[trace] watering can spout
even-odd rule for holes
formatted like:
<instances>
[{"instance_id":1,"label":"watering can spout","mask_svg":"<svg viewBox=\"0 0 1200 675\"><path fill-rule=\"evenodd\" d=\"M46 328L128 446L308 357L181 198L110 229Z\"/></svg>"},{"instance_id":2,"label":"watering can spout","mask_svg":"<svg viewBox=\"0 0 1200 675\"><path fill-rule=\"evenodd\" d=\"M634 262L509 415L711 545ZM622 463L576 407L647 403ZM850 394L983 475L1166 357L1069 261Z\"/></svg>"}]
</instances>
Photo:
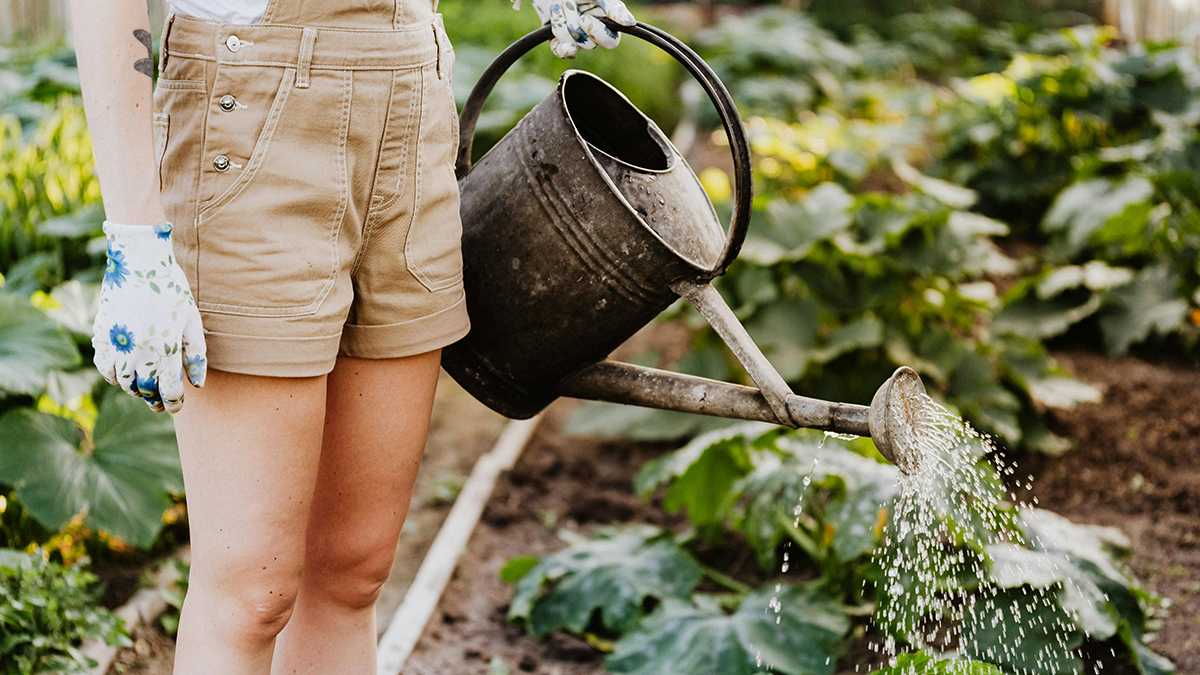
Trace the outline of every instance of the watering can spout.
<instances>
[{"instance_id":1,"label":"watering can spout","mask_svg":"<svg viewBox=\"0 0 1200 675\"><path fill-rule=\"evenodd\" d=\"M827 401L786 392L782 398L786 415L781 418L768 402L763 391L756 388L652 368L612 361L603 361L587 367L562 383L560 391L565 396L739 419L768 422L794 428L809 428L858 436L870 436L882 455L906 473L913 473L920 465L920 454L915 442L925 390L919 376L909 367L900 367L877 391L870 406Z\"/></svg>"}]
</instances>

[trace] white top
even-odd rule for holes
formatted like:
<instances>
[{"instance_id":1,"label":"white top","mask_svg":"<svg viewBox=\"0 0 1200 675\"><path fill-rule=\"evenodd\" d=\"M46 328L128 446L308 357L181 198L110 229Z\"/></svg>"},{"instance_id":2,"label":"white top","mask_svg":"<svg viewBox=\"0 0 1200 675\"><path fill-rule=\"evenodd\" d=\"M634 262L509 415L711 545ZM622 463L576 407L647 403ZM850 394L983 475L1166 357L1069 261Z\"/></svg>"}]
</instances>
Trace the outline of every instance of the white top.
<instances>
[{"instance_id":1,"label":"white top","mask_svg":"<svg viewBox=\"0 0 1200 675\"><path fill-rule=\"evenodd\" d=\"M203 19L225 23L236 24L255 24L261 19L265 11L269 0L168 0L176 12Z\"/></svg>"}]
</instances>

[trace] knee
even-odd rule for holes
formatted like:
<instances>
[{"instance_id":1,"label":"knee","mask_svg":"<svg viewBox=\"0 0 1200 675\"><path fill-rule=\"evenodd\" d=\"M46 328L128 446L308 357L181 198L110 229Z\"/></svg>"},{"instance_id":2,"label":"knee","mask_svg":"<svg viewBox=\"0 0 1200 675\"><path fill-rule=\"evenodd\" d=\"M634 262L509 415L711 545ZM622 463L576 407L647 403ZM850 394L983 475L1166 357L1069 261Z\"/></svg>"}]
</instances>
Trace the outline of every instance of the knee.
<instances>
[{"instance_id":1,"label":"knee","mask_svg":"<svg viewBox=\"0 0 1200 675\"><path fill-rule=\"evenodd\" d=\"M194 569L188 587L188 601L211 608L210 620L215 629L226 634L232 642L249 645L263 644L272 641L290 620L301 585L301 564L282 566L272 556L251 569L244 565L233 566L222 571L207 571L197 575Z\"/></svg>"},{"instance_id":2,"label":"knee","mask_svg":"<svg viewBox=\"0 0 1200 675\"><path fill-rule=\"evenodd\" d=\"M384 585L389 577L395 554L395 541L389 538L375 538L364 535L357 544L325 547L318 546L310 550L304 580L306 588L310 588L329 603L347 609L357 610L373 607Z\"/></svg>"}]
</instances>

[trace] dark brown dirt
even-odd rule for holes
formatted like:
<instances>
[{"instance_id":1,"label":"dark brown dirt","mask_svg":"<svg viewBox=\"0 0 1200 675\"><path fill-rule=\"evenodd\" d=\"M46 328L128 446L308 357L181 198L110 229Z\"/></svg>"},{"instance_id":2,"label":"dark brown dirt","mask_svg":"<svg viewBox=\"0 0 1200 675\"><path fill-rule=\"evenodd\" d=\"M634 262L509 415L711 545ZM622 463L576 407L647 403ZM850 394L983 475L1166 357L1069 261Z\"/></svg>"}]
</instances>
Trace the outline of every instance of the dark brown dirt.
<instances>
[{"instance_id":1,"label":"dark brown dirt","mask_svg":"<svg viewBox=\"0 0 1200 675\"><path fill-rule=\"evenodd\" d=\"M1175 661L1179 674L1200 674L1200 465L1195 439L1200 438L1200 370L1127 358L1114 360L1088 353L1068 353L1060 357L1079 377L1105 388L1104 401L1051 417L1054 430L1073 439L1078 448L1060 458L1024 457L1019 464L1037 478L1032 495L1042 504L1075 520L1120 527L1134 544L1130 567L1154 591L1170 599L1170 613L1151 647ZM631 495L630 482L640 463L664 450L565 437L557 430L566 406L554 408L513 471L502 479L455 575L409 664L411 673L485 674L495 658L514 672L548 675L591 675L603 672L603 655L582 640L558 634L542 642L527 636L504 619L512 592L498 577L502 565L513 555L549 553L563 546L554 533L561 527L584 532L602 524L640 520L667 525L678 523ZM706 561L727 571L740 546L723 551L726 561ZM868 653L851 645L851 659L870 660Z\"/></svg>"},{"instance_id":2,"label":"dark brown dirt","mask_svg":"<svg viewBox=\"0 0 1200 675\"><path fill-rule=\"evenodd\" d=\"M1151 647L1173 660L1180 674L1200 674L1200 369L1178 364L1149 362L1130 357L1115 360L1087 352L1058 355L1079 377L1104 388L1104 401L1053 415L1053 428L1075 441L1076 447L1061 458L1029 458L1023 463L1037 478L1033 491L1041 505L1079 521L1118 527L1127 534L1132 544L1131 569L1148 587L1169 600L1169 613Z\"/></svg>"},{"instance_id":3,"label":"dark brown dirt","mask_svg":"<svg viewBox=\"0 0 1200 675\"><path fill-rule=\"evenodd\" d=\"M667 525L669 520L662 511L631 495L630 482L638 466L663 450L618 443L597 443L561 435L557 430L568 406L554 406L513 470L501 479L441 603L407 665L413 673L486 673L494 658L506 663L514 673L578 675L602 672L602 655L582 640L559 634L539 643L505 620L511 590L499 578L500 569L513 555L550 553L563 545L556 535L559 528L582 532L601 525L635 520Z\"/></svg>"}]
</instances>

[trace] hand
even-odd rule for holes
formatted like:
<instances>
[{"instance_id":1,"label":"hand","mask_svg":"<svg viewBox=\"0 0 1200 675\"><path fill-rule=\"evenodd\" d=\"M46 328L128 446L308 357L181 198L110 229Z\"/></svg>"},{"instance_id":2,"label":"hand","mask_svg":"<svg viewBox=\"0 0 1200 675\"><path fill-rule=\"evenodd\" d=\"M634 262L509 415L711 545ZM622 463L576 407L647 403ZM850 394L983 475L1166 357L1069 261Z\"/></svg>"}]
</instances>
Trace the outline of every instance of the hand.
<instances>
[{"instance_id":1,"label":"hand","mask_svg":"<svg viewBox=\"0 0 1200 675\"><path fill-rule=\"evenodd\" d=\"M155 411L179 412L184 398L183 375L195 386L202 386L207 373L206 346L199 313L184 274L174 258L171 239L172 225L125 225L105 222L104 231L107 237L107 258L93 331L94 363L106 380L143 399Z\"/></svg>"},{"instance_id":2,"label":"hand","mask_svg":"<svg viewBox=\"0 0 1200 675\"><path fill-rule=\"evenodd\" d=\"M622 0L531 0L540 20L551 25L553 36L550 44L553 52L561 58L571 58L581 49L594 49L597 45L607 48L615 48L619 43L620 35L602 22L600 18L607 18L621 25L631 26L637 22ZM514 0L514 9L519 9L521 0Z\"/></svg>"}]
</instances>

